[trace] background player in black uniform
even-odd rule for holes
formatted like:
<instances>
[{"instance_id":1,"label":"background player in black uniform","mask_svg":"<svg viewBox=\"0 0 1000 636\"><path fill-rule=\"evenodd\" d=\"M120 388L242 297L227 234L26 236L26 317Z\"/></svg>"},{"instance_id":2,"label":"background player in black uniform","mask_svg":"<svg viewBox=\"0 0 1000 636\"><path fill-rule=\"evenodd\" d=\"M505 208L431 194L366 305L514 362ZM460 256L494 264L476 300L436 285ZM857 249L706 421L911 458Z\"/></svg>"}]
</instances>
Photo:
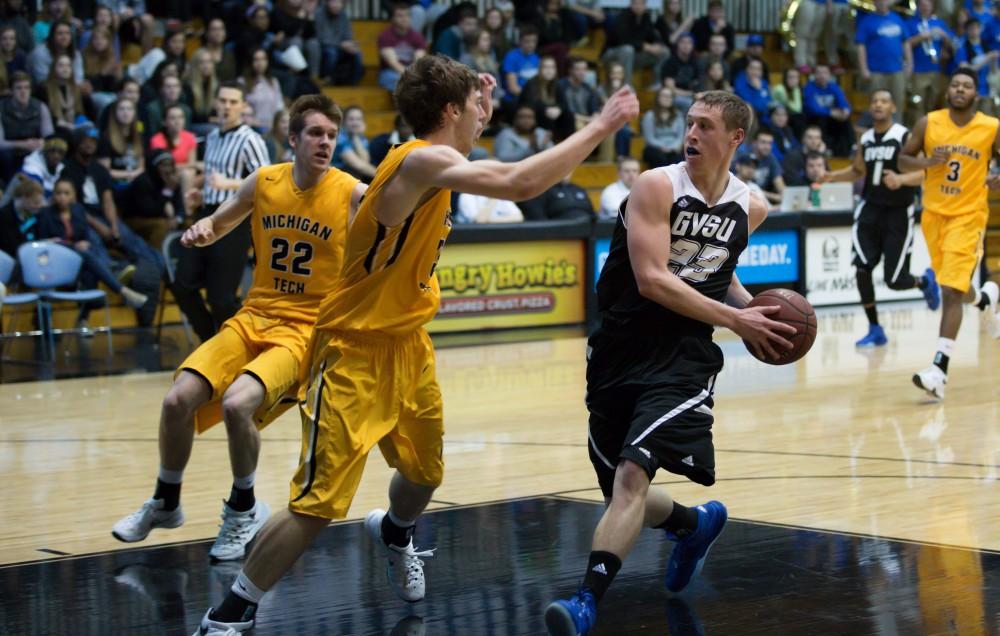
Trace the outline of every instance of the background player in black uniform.
<instances>
[{"instance_id":1,"label":"background player in black uniform","mask_svg":"<svg viewBox=\"0 0 1000 636\"><path fill-rule=\"evenodd\" d=\"M885 283L892 290L921 289L930 310L936 310L940 304L940 291L932 269L928 267L922 276L912 276L909 270L914 233L914 220L916 188L904 179L920 178L920 173L909 173L902 178L897 163L903 146L910 133L907 128L892 121L896 109L891 91L880 89L871 94L870 107L873 127L862 135L852 165L827 174L823 181L854 181L864 176L865 180L862 198L855 210L853 229L853 250L858 290L869 324L868 333L855 343L859 347L884 346L888 340L878 320L872 271L883 258Z\"/></svg>"},{"instance_id":2,"label":"background player in black uniform","mask_svg":"<svg viewBox=\"0 0 1000 636\"><path fill-rule=\"evenodd\" d=\"M778 334L793 334L793 328L766 318L779 308L744 308L752 297L732 274L750 233L767 217L767 203L751 195L746 185L727 171L735 151L744 140L753 118L749 106L730 92L710 91L699 97L688 112L685 145L686 162L643 172L621 208L609 255L598 284L598 299L603 321L588 343L587 404L590 412L589 451L608 507L597 528L584 581L573 598L552 602L545 613L550 634L587 635L596 619L596 607L644 526L661 528L676 542L666 573L666 587L675 592L684 588L727 521L726 508L716 500L692 509L675 502L665 492L648 488L657 468L663 468L708 486L715 482L711 426L714 380L723 363L722 351L712 341L713 325L728 327L772 358L779 347L792 345Z\"/></svg>"}]
</instances>

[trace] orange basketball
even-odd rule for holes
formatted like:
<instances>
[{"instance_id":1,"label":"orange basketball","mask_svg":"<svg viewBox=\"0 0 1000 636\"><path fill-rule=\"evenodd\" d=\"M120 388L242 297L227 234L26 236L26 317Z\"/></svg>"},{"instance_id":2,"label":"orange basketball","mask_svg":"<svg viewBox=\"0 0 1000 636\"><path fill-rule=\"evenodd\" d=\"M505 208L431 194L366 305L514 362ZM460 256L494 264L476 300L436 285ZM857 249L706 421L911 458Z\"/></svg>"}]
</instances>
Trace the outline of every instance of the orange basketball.
<instances>
[{"instance_id":1,"label":"orange basketball","mask_svg":"<svg viewBox=\"0 0 1000 636\"><path fill-rule=\"evenodd\" d=\"M755 296L747 307L766 306L778 306L781 310L767 316L772 320L788 324L796 328L796 334L782 334L785 338L793 343L794 347L790 349L779 348L780 356L777 360L762 358L756 355L751 347L747 345L748 350L757 358L766 363L776 365L784 365L801 359L810 349L814 342L817 330L817 318L813 307L803 296L794 291L786 289L769 289Z\"/></svg>"}]
</instances>

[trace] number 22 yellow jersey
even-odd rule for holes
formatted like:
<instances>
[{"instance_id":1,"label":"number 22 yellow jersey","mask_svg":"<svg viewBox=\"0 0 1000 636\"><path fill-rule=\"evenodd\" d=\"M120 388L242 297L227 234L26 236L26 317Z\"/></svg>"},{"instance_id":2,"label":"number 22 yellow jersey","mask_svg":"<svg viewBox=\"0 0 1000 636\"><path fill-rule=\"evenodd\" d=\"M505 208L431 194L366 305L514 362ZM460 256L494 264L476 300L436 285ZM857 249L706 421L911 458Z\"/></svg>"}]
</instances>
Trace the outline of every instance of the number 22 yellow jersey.
<instances>
[{"instance_id":1,"label":"number 22 yellow jersey","mask_svg":"<svg viewBox=\"0 0 1000 636\"><path fill-rule=\"evenodd\" d=\"M931 167L926 170L923 195L923 205L925 209L942 216L957 216L974 213L986 214L988 209L988 189L986 183L991 155L1000 120L979 112L965 125L960 127L951 119L948 108L928 113L923 148L925 155L930 157L936 147L945 147L951 152L949 159L943 164Z\"/></svg>"},{"instance_id":2,"label":"number 22 yellow jersey","mask_svg":"<svg viewBox=\"0 0 1000 636\"><path fill-rule=\"evenodd\" d=\"M333 288L341 269L353 190L359 182L356 178L331 167L321 181L306 191L300 190L294 182L291 162L259 168L251 217L253 244L256 260L253 279L244 307L271 317L312 324L315 320L320 302Z\"/></svg>"}]
</instances>

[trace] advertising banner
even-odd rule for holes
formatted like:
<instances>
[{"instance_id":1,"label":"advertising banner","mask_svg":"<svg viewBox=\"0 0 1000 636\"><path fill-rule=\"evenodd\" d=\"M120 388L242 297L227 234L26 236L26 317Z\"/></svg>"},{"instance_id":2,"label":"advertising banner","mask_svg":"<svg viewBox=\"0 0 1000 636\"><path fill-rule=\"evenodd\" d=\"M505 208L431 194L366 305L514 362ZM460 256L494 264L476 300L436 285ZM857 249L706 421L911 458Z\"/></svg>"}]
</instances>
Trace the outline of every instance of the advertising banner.
<instances>
[{"instance_id":1,"label":"advertising banner","mask_svg":"<svg viewBox=\"0 0 1000 636\"><path fill-rule=\"evenodd\" d=\"M790 283L799 281L799 231L792 229L783 230L759 230L750 236L749 245L739 257L736 273L742 284Z\"/></svg>"},{"instance_id":2,"label":"advertising banner","mask_svg":"<svg viewBox=\"0 0 1000 636\"><path fill-rule=\"evenodd\" d=\"M582 323L585 318L585 241L580 239L447 245L436 270L441 290L441 304L437 317L427 326L431 333Z\"/></svg>"}]
</instances>

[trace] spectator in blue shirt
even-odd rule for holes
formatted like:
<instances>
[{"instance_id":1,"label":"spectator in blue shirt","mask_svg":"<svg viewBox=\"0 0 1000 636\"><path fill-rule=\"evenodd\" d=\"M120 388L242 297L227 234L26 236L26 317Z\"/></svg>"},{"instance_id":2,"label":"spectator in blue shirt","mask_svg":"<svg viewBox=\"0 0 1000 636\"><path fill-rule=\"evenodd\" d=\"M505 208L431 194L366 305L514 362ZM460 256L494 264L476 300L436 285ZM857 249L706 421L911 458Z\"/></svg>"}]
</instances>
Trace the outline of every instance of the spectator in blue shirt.
<instances>
[{"instance_id":1,"label":"spectator in blue shirt","mask_svg":"<svg viewBox=\"0 0 1000 636\"><path fill-rule=\"evenodd\" d=\"M965 25L965 36L956 43L955 52L949 73L961 66L967 66L978 72L978 91L980 96L989 96L990 92L988 81L988 76L991 69L1000 55L1000 51L987 51L981 38L982 27L976 18L969 18ZM979 105L989 111L989 105L984 101Z\"/></svg>"},{"instance_id":2,"label":"spectator in blue shirt","mask_svg":"<svg viewBox=\"0 0 1000 636\"><path fill-rule=\"evenodd\" d=\"M749 146L745 144L738 149L730 170L735 172L737 159L742 156L749 156L756 160L757 166L753 181L759 185L770 203L777 204L781 203L782 193L785 188L781 165L772 153L774 140L773 133L767 127L758 127Z\"/></svg>"},{"instance_id":3,"label":"spectator in blue shirt","mask_svg":"<svg viewBox=\"0 0 1000 636\"><path fill-rule=\"evenodd\" d=\"M471 35L479 30L479 24L474 7L464 7L460 10L457 23L443 30L434 42L432 48L433 52L445 55L457 61L466 51L465 40Z\"/></svg>"},{"instance_id":4,"label":"spectator in blue shirt","mask_svg":"<svg viewBox=\"0 0 1000 636\"><path fill-rule=\"evenodd\" d=\"M855 38L857 46L859 72L867 85L866 89L871 92L877 89L887 89L893 94L898 116L902 117L905 111L906 101L905 97L906 77L911 71L912 65L909 48L904 45L906 37L906 25L898 14L888 11L892 0L874 0L876 11L859 18Z\"/></svg>"},{"instance_id":5,"label":"spectator in blue shirt","mask_svg":"<svg viewBox=\"0 0 1000 636\"><path fill-rule=\"evenodd\" d=\"M510 50L503 59L501 70L503 76L505 93L503 99L504 103L512 108L520 95L525 84L538 73L540 66L540 58L536 51L538 43L538 30L532 25L523 25L520 31L518 48Z\"/></svg>"},{"instance_id":6,"label":"spectator in blue shirt","mask_svg":"<svg viewBox=\"0 0 1000 636\"><path fill-rule=\"evenodd\" d=\"M344 171L367 183L372 179L376 169L371 160L369 139L365 136L366 124L363 110L357 106L350 106L343 111L343 121L331 162L334 167Z\"/></svg>"},{"instance_id":7,"label":"spectator in blue shirt","mask_svg":"<svg viewBox=\"0 0 1000 636\"><path fill-rule=\"evenodd\" d=\"M985 25L991 18L991 9L987 4L986 0L966 0L964 4L963 11L966 17L966 21L969 19L976 19L981 25ZM960 18L959 25L963 24Z\"/></svg>"},{"instance_id":8,"label":"spectator in blue shirt","mask_svg":"<svg viewBox=\"0 0 1000 636\"><path fill-rule=\"evenodd\" d=\"M983 23L983 31L982 35L986 48L991 51L1000 50L1000 3L993 3L993 12L988 21Z\"/></svg>"},{"instance_id":9,"label":"spectator in blue shirt","mask_svg":"<svg viewBox=\"0 0 1000 636\"><path fill-rule=\"evenodd\" d=\"M769 112L772 101L768 80L763 76L763 67L761 61L757 59L751 59L748 63L745 72L735 79L733 86L733 91L753 108L757 120L767 125L770 121Z\"/></svg>"},{"instance_id":10,"label":"spectator in blue shirt","mask_svg":"<svg viewBox=\"0 0 1000 636\"><path fill-rule=\"evenodd\" d=\"M820 126L827 144L834 156L843 157L850 156L854 138L854 132L850 121L851 109L849 102L838 84L832 80L830 68L826 65L818 65L812 80L803 88L803 109L809 123Z\"/></svg>"},{"instance_id":11,"label":"spectator in blue shirt","mask_svg":"<svg viewBox=\"0 0 1000 636\"><path fill-rule=\"evenodd\" d=\"M918 12L906 22L907 30L906 46L910 49L913 62L913 72L909 84L909 94L921 98L913 106L910 118L914 121L927 112L938 108L943 95L944 83L941 64L943 54L950 51L953 35L944 21L934 13L934 0L918 0Z\"/></svg>"}]
</instances>

